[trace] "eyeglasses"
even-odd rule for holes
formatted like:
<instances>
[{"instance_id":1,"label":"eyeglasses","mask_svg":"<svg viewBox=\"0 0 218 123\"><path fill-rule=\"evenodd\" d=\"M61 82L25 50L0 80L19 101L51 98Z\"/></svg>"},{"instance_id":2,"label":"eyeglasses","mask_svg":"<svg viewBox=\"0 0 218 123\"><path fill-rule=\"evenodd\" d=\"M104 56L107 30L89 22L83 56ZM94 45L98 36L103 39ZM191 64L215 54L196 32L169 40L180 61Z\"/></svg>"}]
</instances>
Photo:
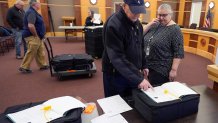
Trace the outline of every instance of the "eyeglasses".
<instances>
[{"instance_id":1,"label":"eyeglasses","mask_svg":"<svg viewBox=\"0 0 218 123\"><path fill-rule=\"evenodd\" d=\"M165 17L169 15L170 14L158 14L159 17Z\"/></svg>"}]
</instances>

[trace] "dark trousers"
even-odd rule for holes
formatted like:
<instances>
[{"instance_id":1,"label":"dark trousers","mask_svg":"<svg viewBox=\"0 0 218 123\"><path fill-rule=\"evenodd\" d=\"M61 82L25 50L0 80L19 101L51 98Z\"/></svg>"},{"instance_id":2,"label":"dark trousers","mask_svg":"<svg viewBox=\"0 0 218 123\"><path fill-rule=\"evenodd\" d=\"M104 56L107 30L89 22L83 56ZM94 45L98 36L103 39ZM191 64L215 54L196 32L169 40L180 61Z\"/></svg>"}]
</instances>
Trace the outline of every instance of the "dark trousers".
<instances>
[{"instance_id":1,"label":"dark trousers","mask_svg":"<svg viewBox=\"0 0 218 123\"><path fill-rule=\"evenodd\" d=\"M126 98L124 97L128 97L132 95L132 90L133 88L137 88L137 86L135 87L131 87L129 83L131 83L121 75L118 73L114 73L110 74L105 72L103 74L103 79L104 89L105 97L107 97L119 94L120 96Z\"/></svg>"},{"instance_id":2,"label":"dark trousers","mask_svg":"<svg viewBox=\"0 0 218 123\"><path fill-rule=\"evenodd\" d=\"M161 74L155 71L156 70L149 69L149 73L148 77L149 81L151 84L152 85L161 85L162 84L170 81L169 78L169 77L164 76Z\"/></svg>"}]
</instances>

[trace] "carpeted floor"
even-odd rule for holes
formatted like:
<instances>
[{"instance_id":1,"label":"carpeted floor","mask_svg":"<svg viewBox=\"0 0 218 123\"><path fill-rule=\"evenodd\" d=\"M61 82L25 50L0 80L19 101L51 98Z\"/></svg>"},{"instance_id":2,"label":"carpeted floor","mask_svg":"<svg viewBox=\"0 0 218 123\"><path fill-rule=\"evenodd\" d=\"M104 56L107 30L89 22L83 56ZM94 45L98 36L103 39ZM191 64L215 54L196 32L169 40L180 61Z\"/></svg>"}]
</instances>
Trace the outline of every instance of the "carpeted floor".
<instances>
[{"instance_id":1,"label":"carpeted floor","mask_svg":"<svg viewBox=\"0 0 218 123\"><path fill-rule=\"evenodd\" d=\"M101 59L94 60L97 67L97 73L94 74L92 78L88 78L87 76L71 77L64 80L60 81L55 77L50 76L49 70L44 71L40 71L37 66L35 61L33 61L31 68L34 72L30 74L23 74L18 71L18 68L22 60L15 59L15 50L11 48L10 52L6 53L0 56L0 113L4 111L7 107L23 103L41 101L60 96L68 95L73 96L80 96L85 100L89 102L96 102L96 100L104 97L103 90L102 78L101 65ZM203 84L212 87L212 81L208 80L207 75L207 71L206 69L207 65L212 64L209 60L186 52L185 57L179 69L177 81L184 82L190 85L196 85ZM55 55L67 53L85 53L85 45L84 41L80 39L71 38L66 43L65 38L52 38L51 42L53 46L54 53Z\"/></svg>"}]
</instances>

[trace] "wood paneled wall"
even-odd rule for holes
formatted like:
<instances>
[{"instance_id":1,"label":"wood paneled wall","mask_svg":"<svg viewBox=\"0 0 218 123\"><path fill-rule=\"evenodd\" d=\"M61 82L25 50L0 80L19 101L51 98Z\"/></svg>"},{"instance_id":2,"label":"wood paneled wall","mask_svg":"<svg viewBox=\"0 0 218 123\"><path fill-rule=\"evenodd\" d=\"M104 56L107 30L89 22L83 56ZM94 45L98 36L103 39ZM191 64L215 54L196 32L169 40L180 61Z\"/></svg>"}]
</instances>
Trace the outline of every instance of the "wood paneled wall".
<instances>
[{"instance_id":1,"label":"wood paneled wall","mask_svg":"<svg viewBox=\"0 0 218 123\"><path fill-rule=\"evenodd\" d=\"M8 8L8 4L6 0L5 2L1 2L0 5L0 10L2 14L3 22L4 26L9 26L7 22L6 21L6 16L9 6Z\"/></svg>"},{"instance_id":2,"label":"wood paneled wall","mask_svg":"<svg viewBox=\"0 0 218 123\"><path fill-rule=\"evenodd\" d=\"M74 10L76 21L76 25L82 25L81 11L81 1L79 0L74 0Z\"/></svg>"},{"instance_id":3,"label":"wood paneled wall","mask_svg":"<svg viewBox=\"0 0 218 123\"><path fill-rule=\"evenodd\" d=\"M146 3L148 1L150 3L150 7L145 9L149 11L150 11L150 16L149 20L152 21L153 18L157 18L156 17L157 10L156 12L157 8L157 1L159 0L144 0Z\"/></svg>"},{"instance_id":4,"label":"wood paneled wall","mask_svg":"<svg viewBox=\"0 0 218 123\"><path fill-rule=\"evenodd\" d=\"M208 59L212 61L213 63L215 60L216 52L218 45L218 34L214 32L202 31L203 30L188 29L182 28L183 35L184 39L184 48L186 52L188 52L199 55Z\"/></svg>"},{"instance_id":5,"label":"wood paneled wall","mask_svg":"<svg viewBox=\"0 0 218 123\"><path fill-rule=\"evenodd\" d=\"M41 5L42 3L41 8L41 14L44 20L44 22L46 27L46 31L49 32L51 31L50 24L50 18L48 12L48 4L47 6L48 2L47 0L40 0Z\"/></svg>"},{"instance_id":6,"label":"wood paneled wall","mask_svg":"<svg viewBox=\"0 0 218 123\"><path fill-rule=\"evenodd\" d=\"M92 5L89 1L90 0L80 0L81 13L81 17L82 25L86 24L85 23L86 18L88 15L88 9L90 8L94 8L98 9L98 11L101 16L101 18L103 21L104 23L106 20L106 0L98 0L96 5Z\"/></svg>"},{"instance_id":7,"label":"wood paneled wall","mask_svg":"<svg viewBox=\"0 0 218 123\"><path fill-rule=\"evenodd\" d=\"M97 0L97 4L95 5L90 5L92 4L88 1L90 0L73 0L74 2L74 8L76 20L76 25L84 25L86 17L88 16L87 12L90 7L93 8L95 8L99 10L99 14L101 14L102 20L105 22L109 16L114 12L112 12L114 9L112 4L112 0L101 0ZM149 8L145 8L149 11L150 11L149 19L147 19L151 21L154 18L156 18L157 8L160 3L169 2L167 3L177 4L177 6L175 10L174 10L176 14L175 19L175 20L179 25L183 25L185 27L189 27L190 23L189 22L190 18L191 6L192 0L143 0L146 2L150 2L150 6ZM201 13L200 27L202 27L204 23L208 8L208 5L210 1L213 1L215 3L215 7L211 10L213 16L212 21L212 28L214 28L218 29L218 0L202 0L202 8ZM16 0L6 0L8 3L8 7L14 6L13 5ZM46 14L47 7L45 6L43 6L41 11L39 12L43 14L43 17L45 12ZM2 14L6 10L2 10L5 5L4 6L1 2L1 8ZM47 0L38 0L44 2ZM117 1L115 0L113 0L113 1ZM26 1L28 0L24 0Z\"/></svg>"},{"instance_id":8,"label":"wood paneled wall","mask_svg":"<svg viewBox=\"0 0 218 123\"><path fill-rule=\"evenodd\" d=\"M205 16L205 18L208 10L209 2L213 1L215 4L216 5L212 8L214 9L211 9L212 17L212 28L218 29L218 0L207 0L206 9Z\"/></svg>"}]
</instances>

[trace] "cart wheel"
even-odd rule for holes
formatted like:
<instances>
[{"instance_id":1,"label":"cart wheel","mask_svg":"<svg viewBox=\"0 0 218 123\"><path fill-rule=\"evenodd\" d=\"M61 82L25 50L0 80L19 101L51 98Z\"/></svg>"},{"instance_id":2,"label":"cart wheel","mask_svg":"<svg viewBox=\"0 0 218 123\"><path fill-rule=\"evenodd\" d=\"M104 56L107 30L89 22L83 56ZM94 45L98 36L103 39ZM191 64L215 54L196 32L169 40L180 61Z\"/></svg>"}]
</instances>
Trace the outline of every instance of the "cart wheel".
<instances>
[{"instance_id":1,"label":"cart wheel","mask_svg":"<svg viewBox=\"0 0 218 123\"><path fill-rule=\"evenodd\" d=\"M61 80L59 81L63 80L63 77L61 75L59 75L57 76L58 80Z\"/></svg>"},{"instance_id":2,"label":"cart wheel","mask_svg":"<svg viewBox=\"0 0 218 123\"><path fill-rule=\"evenodd\" d=\"M92 77L92 73L89 73L88 76L90 79Z\"/></svg>"}]
</instances>

